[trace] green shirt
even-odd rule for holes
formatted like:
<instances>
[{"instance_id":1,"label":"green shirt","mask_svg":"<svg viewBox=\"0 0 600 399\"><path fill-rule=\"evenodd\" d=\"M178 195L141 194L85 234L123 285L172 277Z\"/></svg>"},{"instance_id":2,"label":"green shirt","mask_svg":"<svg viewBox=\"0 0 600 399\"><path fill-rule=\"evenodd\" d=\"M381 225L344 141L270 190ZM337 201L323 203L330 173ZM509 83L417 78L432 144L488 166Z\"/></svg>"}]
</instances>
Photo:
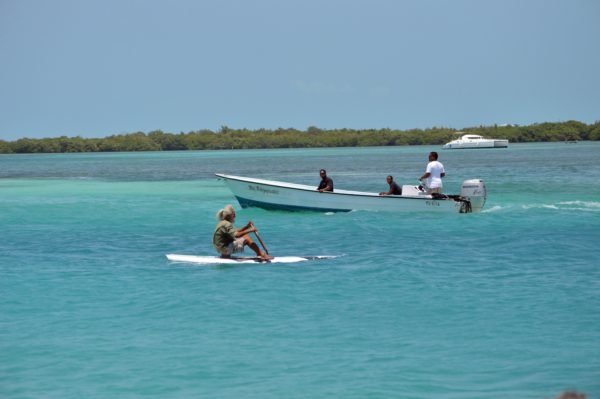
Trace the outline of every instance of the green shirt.
<instances>
[{"instance_id":1,"label":"green shirt","mask_svg":"<svg viewBox=\"0 0 600 399\"><path fill-rule=\"evenodd\" d=\"M233 227L232 223L226 220L223 220L216 224L215 230L213 236L213 244L216 249L225 249L232 242L237 238L235 235L237 229Z\"/></svg>"}]
</instances>

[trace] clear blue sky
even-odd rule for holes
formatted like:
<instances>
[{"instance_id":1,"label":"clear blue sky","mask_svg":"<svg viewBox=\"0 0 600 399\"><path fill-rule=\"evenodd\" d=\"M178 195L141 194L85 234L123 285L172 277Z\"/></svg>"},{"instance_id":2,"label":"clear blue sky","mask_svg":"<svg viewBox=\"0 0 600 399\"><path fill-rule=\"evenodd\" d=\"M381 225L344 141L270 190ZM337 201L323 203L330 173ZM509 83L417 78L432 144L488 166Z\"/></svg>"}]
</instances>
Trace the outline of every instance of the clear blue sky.
<instances>
[{"instance_id":1,"label":"clear blue sky","mask_svg":"<svg viewBox=\"0 0 600 399\"><path fill-rule=\"evenodd\" d=\"M590 124L600 119L600 1L594 0L254 0L51 0L0 0L0 139L66 136L101 137L115 134L157 130L176 133L202 129L218 130L223 124L232 128L378 128L408 129L441 126L457 128L495 124L577 120Z\"/></svg>"}]
</instances>

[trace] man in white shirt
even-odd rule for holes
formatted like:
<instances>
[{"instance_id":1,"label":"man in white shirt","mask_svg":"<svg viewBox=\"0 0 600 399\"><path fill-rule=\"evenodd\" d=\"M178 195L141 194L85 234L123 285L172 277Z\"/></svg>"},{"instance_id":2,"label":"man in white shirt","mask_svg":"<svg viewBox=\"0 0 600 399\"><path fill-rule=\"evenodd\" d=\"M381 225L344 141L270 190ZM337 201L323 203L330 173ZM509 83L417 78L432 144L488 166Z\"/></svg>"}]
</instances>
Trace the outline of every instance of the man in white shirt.
<instances>
[{"instance_id":1,"label":"man in white shirt","mask_svg":"<svg viewBox=\"0 0 600 399\"><path fill-rule=\"evenodd\" d=\"M441 193L442 187L442 179L445 175L445 170L443 164L437 160L438 156L437 152L430 152L429 157L429 162L427 165L425 173L418 179L422 181L427 178L427 180L424 185L427 193L429 194L436 193Z\"/></svg>"}]
</instances>

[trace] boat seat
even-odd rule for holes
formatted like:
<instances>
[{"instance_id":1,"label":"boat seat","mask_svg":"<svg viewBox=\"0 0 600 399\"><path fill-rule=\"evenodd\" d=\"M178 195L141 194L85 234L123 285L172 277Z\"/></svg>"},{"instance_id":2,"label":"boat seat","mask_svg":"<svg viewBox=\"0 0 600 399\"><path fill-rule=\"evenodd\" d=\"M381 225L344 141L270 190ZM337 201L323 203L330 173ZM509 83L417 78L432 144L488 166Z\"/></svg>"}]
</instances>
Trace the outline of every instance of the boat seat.
<instances>
[{"instance_id":1,"label":"boat seat","mask_svg":"<svg viewBox=\"0 0 600 399\"><path fill-rule=\"evenodd\" d=\"M405 196L412 196L427 195L427 193L418 189L418 186L408 185L403 185L402 188L402 195Z\"/></svg>"}]
</instances>

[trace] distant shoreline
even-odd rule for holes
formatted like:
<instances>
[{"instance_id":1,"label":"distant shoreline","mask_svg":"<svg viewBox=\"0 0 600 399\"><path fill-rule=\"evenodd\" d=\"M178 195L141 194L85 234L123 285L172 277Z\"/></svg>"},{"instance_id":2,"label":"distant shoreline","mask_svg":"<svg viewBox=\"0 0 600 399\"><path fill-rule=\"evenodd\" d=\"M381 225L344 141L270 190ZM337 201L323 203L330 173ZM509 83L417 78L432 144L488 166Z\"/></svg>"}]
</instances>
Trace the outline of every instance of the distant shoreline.
<instances>
[{"instance_id":1,"label":"distant shoreline","mask_svg":"<svg viewBox=\"0 0 600 399\"><path fill-rule=\"evenodd\" d=\"M320 129L312 126L303 131L292 128L264 129L251 130L247 129L233 129L223 126L219 131L202 130L185 133L169 133L158 130L147 133L139 132L110 136L103 138L62 137L36 139L24 138L13 141L0 141L0 154L31 153L66 153L99 152L210 150L241 149L271 149L294 148L399 146L416 145L441 145L457 137L461 132L481 135L485 137L507 139L512 143L539 142L554 142L593 141L600 140L600 121L590 124L574 121L565 122L548 122L524 126L512 125L471 127L462 129L438 128L401 130L385 129Z\"/></svg>"}]
</instances>

